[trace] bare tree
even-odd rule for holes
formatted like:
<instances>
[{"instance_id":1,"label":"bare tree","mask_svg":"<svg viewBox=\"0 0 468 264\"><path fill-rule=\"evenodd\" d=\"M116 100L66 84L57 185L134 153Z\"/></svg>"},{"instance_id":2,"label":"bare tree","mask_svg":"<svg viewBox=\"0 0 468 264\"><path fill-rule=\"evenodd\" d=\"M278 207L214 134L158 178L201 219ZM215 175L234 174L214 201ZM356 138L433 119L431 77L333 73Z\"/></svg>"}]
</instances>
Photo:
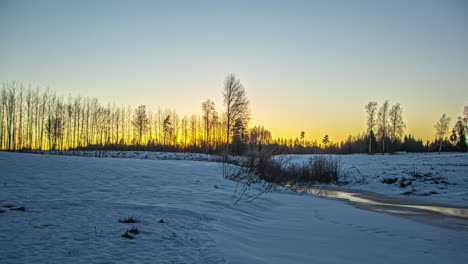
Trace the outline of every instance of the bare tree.
<instances>
[{"instance_id":1,"label":"bare tree","mask_svg":"<svg viewBox=\"0 0 468 264\"><path fill-rule=\"evenodd\" d=\"M172 124L171 117L170 115L167 115L163 122L163 142L165 146L166 144L166 140L167 138L169 143L170 142L172 137L173 132L173 128Z\"/></svg>"},{"instance_id":2,"label":"bare tree","mask_svg":"<svg viewBox=\"0 0 468 264\"><path fill-rule=\"evenodd\" d=\"M205 144L206 148L209 144L210 140L210 132L213 124L212 123L213 117L215 110L213 101L209 99L208 99L202 103L202 116L204 124L205 136Z\"/></svg>"},{"instance_id":3,"label":"bare tree","mask_svg":"<svg viewBox=\"0 0 468 264\"><path fill-rule=\"evenodd\" d=\"M369 153L372 153L372 138L374 134L373 130L377 122L376 118L377 106L377 102L371 101L365 107L366 111L368 115L367 119L367 123L369 136Z\"/></svg>"},{"instance_id":4,"label":"bare tree","mask_svg":"<svg viewBox=\"0 0 468 264\"><path fill-rule=\"evenodd\" d=\"M218 112L215 111L217 110L213 110L213 111L211 114L211 125L210 141L212 146L217 146L218 144L217 138L219 125L220 124Z\"/></svg>"},{"instance_id":5,"label":"bare tree","mask_svg":"<svg viewBox=\"0 0 468 264\"><path fill-rule=\"evenodd\" d=\"M0 149L7 149L7 142L6 144L7 136L7 124L6 120L8 115L7 110L8 94L7 89L7 85L3 84L0 96L0 145Z\"/></svg>"},{"instance_id":6,"label":"bare tree","mask_svg":"<svg viewBox=\"0 0 468 264\"><path fill-rule=\"evenodd\" d=\"M193 146L197 146L197 133L198 123L198 119L196 115L191 115L190 120L190 125L189 123L190 128L190 132L191 144L193 144Z\"/></svg>"},{"instance_id":7,"label":"bare tree","mask_svg":"<svg viewBox=\"0 0 468 264\"><path fill-rule=\"evenodd\" d=\"M468 105L464 107L464 111L462 120L465 126L465 129L468 129Z\"/></svg>"},{"instance_id":8,"label":"bare tree","mask_svg":"<svg viewBox=\"0 0 468 264\"><path fill-rule=\"evenodd\" d=\"M183 141L184 145L183 143L184 148L187 147L188 137L188 130L189 120L187 116L188 115L184 115L184 116L181 120L182 137Z\"/></svg>"},{"instance_id":9,"label":"bare tree","mask_svg":"<svg viewBox=\"0 0 468 264\"><path fill-rule=\"evenodd\" d=\"M170 136L171 136L170 139L172 142L172 144L177 145L178 143L180 127L180 122L179 115L175 112L177 111L173 110L171 115L172 121L172 128Z\"/></svg>"},{"instance_id":10,"label":"bare tree","mask_svg":"<svg viewBox=\"0 0 468 264\"><path fill-rule=\"evenodd\" d=\"M378 115L378 130L381 142L382 142L382 151L384 154L386 150L386 146L385 143L387 139L388 135L388 124L389 108L389 104L387 99L379 110Z\"/></svg>"},{"instance_id":11,"label":"bare tree","mask_svg":"<svg viewBox=\"0 0 468 264\"><path fill-rule=\"evenodd\" d=\"M442 144L445 139L445 136L448 132L449 128L450 118L446 116L445 112L434 126L436 133L435 135L437 139L439 142L439 155L441 152L442 148Z\"/></svg>"},{"instance_id":12,"label":"bare tree","mask_svg":"<svg viewBox=\"0 0 468 264\"><path fill-rule=\"evenodd\" d=\"M245 128L250 120L250 116L249 101L246 95L245 90L239 79L238 80L234 74L231 74L226 77L224 84L223 92L224 102L226 113L226 142L227 152L229 152L228 145L229 147L230 136L233 132L233 128L235 123L240 122Z\"/></svg>"},{"instance_id":13,"label":"bare tree","mask_svg":"<svg viewBox=\"0 0 468 264\"><path fill-rule=\"evenodd\" d=\"M262 145L271 143L272 139L271 132L263 127L264 126L254 126L249 132L249 142L253 144L260 144Z\"/></svg>"},{"instance_id":14,"label":"bare tree","mask_svg":"<svg viewBox=\"0 0 468 264\"><path fill-rule=\"evenodd\" d=\"M15 124L16 114L15 116L16 110L16 100L17 84L14 82L12 82L7 84L6 89L7 94L6 96L5 111L6 115L7 147L8 150L14 150L15 148L15 140L14 142L15 134Z\"/></svg>"},{"instance_id":15,"label":"bare tree","mask_svg":"<svg viewBox=\"0 0 468 264\"><path fill-rule=\"evenodd\" d=\"M135 110L134 117L132 123L135 132L138 137L138 144L142 144L142 140L143 136L147 129L148 125L148 119L146 111L146 106L144 105L140 105Z\"/></svg>"},{"instance_id":16,"label":"bare tree","mask_svg":"<svg viewBox=\"0 0 468 264\"><path fill-rule=\"evenodd\" d=\"M403 110L400 105L399 103L398 103L393 106L392 107L389 113L390 125L390 135L393 140L400 140L403 135L406 126L403 120L402 114Z\"/></svg>"}]
</instances>

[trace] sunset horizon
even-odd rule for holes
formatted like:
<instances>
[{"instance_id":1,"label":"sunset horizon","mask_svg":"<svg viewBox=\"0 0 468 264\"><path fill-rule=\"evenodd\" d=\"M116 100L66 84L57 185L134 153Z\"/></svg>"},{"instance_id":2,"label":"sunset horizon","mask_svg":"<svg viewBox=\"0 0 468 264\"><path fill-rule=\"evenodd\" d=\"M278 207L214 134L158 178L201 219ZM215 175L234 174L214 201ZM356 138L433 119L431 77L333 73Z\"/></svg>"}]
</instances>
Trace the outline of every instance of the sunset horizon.
<instances>
[{"instance_id":1,"label":"sunset horizon","mask_svg":"<svg viewBox=\"0 0 468 264\"><path fill-rule=\"evenodd\" d=\"M292 140L300 138L301 132L305 132L306 141L315 142L320 145L325 135L328 135L330 139L335 145L345 141L350 137L360 136L367 133L365 104L371 101L376 101L380 105L386 101L389 101L390 105L400 103L400 101L393 101L385 99L378 101L374 99L370 99L359 105L355 105L355 108L340 112L335 111L333 115L326 115L330 109L321 109L311 113L312 119L306 115L297 117L290 115L288 111L282 112L278 115L273 117L266 111L259 110L256 103L250 96L248 85L244 85L251 104L252 112L252 116L248 127L262 126L271 131L273 140L281 139ZM154 113L158 111L173 110L181 116L201 115L202 111L201 102L209 98L215 102L215 109L221 114L223 114L224 106L221 92L222 88L222 80L217 91L218 95L204 98L201 94L200 101L191 102L190 106L194 108L191 113L189 107L178 105L187 112L178 111L179 109L171 106L180 104L176 100L172 102L168 101L166 105L150 105L151 97L157 97L157 94L146 96L150 99L143 99L142 102L148 102L148 104L134 102L134 104L129 103L127 104L121 103L112 95L100 97L89 94L84 94L72 91L68 93L60 93L60 89L55 89L51 86L45 86L29 84L16 81L9 81L3 84L11 82L17 83L19 87L36 89L45 90L52 92L57 92L57 96L61 97L65 100L70 96L74 97L79 96L85 98L95 98L104 105L111 105L135 108L140 105L145 105L149 111ZM455 123L458 117L463 115L463 105L451 107L455 110L451 116L449 111L442 112L439 116L430 116L422 114L409 114L407 108L402 103L404 121L406 126L404 136L410 135L418 139L422 139L424 143L433 141L436 137L434 127L434 125L441 115L445 113L450 117L452 125ZM407 116L411 116L418 119L410 122ZM358 115L359 119L353 119ZM307 123L301 120L309 120ZM432 108L427 106L427 110ZM261 97L258 101L262 101ZM416 126L420 123L420 127Z\"/></svg>"}]
</instances>

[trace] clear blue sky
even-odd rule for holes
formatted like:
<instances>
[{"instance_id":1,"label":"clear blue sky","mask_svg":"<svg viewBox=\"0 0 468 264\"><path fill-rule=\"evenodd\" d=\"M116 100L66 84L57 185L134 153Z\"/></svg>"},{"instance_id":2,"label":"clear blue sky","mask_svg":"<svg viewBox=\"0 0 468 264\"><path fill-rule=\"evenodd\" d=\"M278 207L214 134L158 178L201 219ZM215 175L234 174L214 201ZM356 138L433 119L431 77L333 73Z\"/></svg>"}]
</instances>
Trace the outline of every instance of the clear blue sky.
<instances>
[{"instance_id":1,"label":"clear blue sky","mask_svg":"<svg viewBox=\"0 0 468 264\"><path fill-rule=\"evenodd\" d=\"M47 86L63 95L70 93L96 97L102 101L135 106L140 104L173 108L182 114L200 113L201 102L208 98L214 99L218 112L222 112L221 90L224 78L228 73L235 73L245 86L251 102L253 117L252 124L263 124L272 130L274 136L295 137L305 130L307 138L321 138L326 132L333 141L365 130L365 116L364 105L372 99L382 103L385 99L402 104L408 133L432 139L434 122L445 112L454 120L468 103L468 1L200 1L0 1L0 81L16 80L26 84Z\"/></svg>"}]
</instances>

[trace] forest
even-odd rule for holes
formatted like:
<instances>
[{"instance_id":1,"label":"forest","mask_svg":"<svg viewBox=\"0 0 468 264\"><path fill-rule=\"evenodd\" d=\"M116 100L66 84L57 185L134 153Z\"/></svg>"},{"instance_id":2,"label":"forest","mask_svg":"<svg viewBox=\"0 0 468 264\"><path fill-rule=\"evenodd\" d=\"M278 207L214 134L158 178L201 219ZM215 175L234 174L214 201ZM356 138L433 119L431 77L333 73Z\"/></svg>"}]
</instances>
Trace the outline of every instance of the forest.
<instances>
[{"instance_id":1,"label":"forest","mask_svg":"<svg viewBox=\"0 0 468 264\"><path fill-rule=\"evenodd\" d=\"M10 151L87 149L94 150L137 150L158 151L242 154L249 151L267 150L274 154L334 154L457 151L467 152L466 133L468 118L468 105L464 107L464 112L456 119L451 131L450 126L451 119L444 114L434 126L434 140L424 142L413 135L405 134L405 125L402 106L398 103L391 106L387 100L379 108L377 102L371 101L364 108L367 114L367 127L364 132L335 143L325 134L322 140L307 140L304 132L299 130L297 138L274 138L271 132L263 126L254 126L249 128L250 114L249 100L241 82L233 73L225 78L222 89L224 101L222 112L217 110L213 101L208 99L201 103L201 113L181 116L173 109L151 109L144 105L133 106L120 106L113 103L103 104L93 97L83 97L79 95L65 97L47 89L29 86L13 81L3 83L0 92L0 149Z\"/></svg>"}]
</instances>

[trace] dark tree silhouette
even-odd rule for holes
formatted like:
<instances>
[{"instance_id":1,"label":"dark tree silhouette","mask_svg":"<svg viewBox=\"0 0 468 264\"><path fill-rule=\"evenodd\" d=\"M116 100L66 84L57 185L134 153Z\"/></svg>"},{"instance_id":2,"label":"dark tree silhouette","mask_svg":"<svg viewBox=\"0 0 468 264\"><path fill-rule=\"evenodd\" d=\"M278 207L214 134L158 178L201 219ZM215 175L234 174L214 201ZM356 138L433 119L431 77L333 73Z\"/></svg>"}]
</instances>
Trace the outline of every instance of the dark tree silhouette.
<instances>
[{"instance_id":1,"label":"dark tree silhouette","mask_svg":"<svg viewBox=\"0 0 468 264\"><path fill-rule=\"evenodd\" d=\"M244 144L246 140L246 128L242 121L242 119L237 119L234 124L233 129L233 141L232 139L233 152L236 154L243 154Z\"/></svg>"},{"instance_id":2,"label":"dark tree silhouette","mask_svg":"<svg viewBox=\"0 0 468 264\"><path fill-rule=\"evenodd\" d=\"M224 84L223 93L225 109L226 121L226 144L227 148L228 148L230 139L230 135L233 134L233 127L238 120L246 127L250 119L249 99L248 100L243 86L233 73L226 77ZM229 153L229 149L227 149L228 154Z\"/></svg>"},{"instance_id":3,"label":"dark tree silhouette","mask_svg":"<svg viewBox=\"0 0 468 264\"><path fill-rule=\"evenodd\" d=\"M445 139L445 135L446 135L449 129L450 118L445 115L447 114L444 113L434 126L434 127L436 131L435 135L437 140L439 141L439 155L441 152L442 148L442 144Z\"/></svg>"},{"instance_id":4,"label":"dark tree silhouette","mask_svg":"<svg viewBox=\"0 0 468 264\"><path fill-rule=\"evenodd\" d=\"M404 130L406 126L403 120L402 114L403 110L400 104L398 103L391 107L389 114L390 128L390 136L392 140L396 140L400 141L402 136L403 136Z\"/></svg>"},{"instance_id":5,"label":"dark tree silhouette","mask_svg":"<svg viewBox=\"0 0 468 264\"><path fill-rule=\"evenodd\" d=\"M463 152L467 152L468 148L466 140L466 126L463 121L464 120L460 117L459 117L455 125L451 138L450 138L456 145L459 151ZM454 140L452 140L453 135L454 136Z\"/></svg>"},{"instance_id":6,"label":"dark tree silhouette","mask_svg":"<svg viewBox=\"0 0 468 264\"><path fill-rule=\"evenodd\" d=\"M163 122L163 131L164 137L163 135L164 141L164 145L166 145L167 140L171 140L173 132L173 127L170 115L167 115Z\"/></svg>"},{"instance_id":7,"label":"dark tree silhouette","mask_svg":"<svg viewBox=\"0 0 468 264\"><path fill-rule=\"evenodd\" d=\"M142 144L143 134L147 131L148 125L148 119L146 111L146 106L144 105L139 105L135 111L133 119L132 124L136 133L136 135L138 138L138 144Z\"/></svg>"},{"instance_id":8,"label":"dark tree silhouette","mask_svg":"<svg viewBox=\"0 0 468 264\"><path fill-rule=\"evenodd\" d=\"M210 135L211 129L213 126L213 120L215 116L216 111L215 113L214 103L212 100L208 99L206 101L202 103L202 116L204 124L205 136L205 147L208 147L210 140Z\"/></svg>"},{"instance_id":9,"label":"dark tree silhouette","mask_svg":"<svg viewBox=\"0 0 468 264\"><path fill-rule=\"evenodd\" d=\"M385 145L388 135L388 131L389 127L388 125L389 109L389 105L388 101L385 101L381 108L379 109L378 116L378 135L379 135L382 146L382 152L385 153L386 151L386 143Z\"/></svg>"},{"instance_id":10,"label":"dark tree silhouette","mask_svg":"<svg viewBox=\"0 0 468 264\"><path fill-rule=\"evenodd\" d=\"M366 111L368 115L367 120L368 131L369 137L369 153L372 153L372 142L374 134L374 132L373 130L377 122L376 117L377 106L377 102L369 102L365 107Z\"/></svg>"},{"instance_id":11,"label":"dark tree silhouette","mask_svg":"<svg viewBox=\"0 0 468 264\"><path fill-rule=\"evenodd\" d=\"M330 142L329 137L328 135L325 135L322 141L322 142L326 148L326 145L327 147Z\"/></svg>"}]
</instances>

